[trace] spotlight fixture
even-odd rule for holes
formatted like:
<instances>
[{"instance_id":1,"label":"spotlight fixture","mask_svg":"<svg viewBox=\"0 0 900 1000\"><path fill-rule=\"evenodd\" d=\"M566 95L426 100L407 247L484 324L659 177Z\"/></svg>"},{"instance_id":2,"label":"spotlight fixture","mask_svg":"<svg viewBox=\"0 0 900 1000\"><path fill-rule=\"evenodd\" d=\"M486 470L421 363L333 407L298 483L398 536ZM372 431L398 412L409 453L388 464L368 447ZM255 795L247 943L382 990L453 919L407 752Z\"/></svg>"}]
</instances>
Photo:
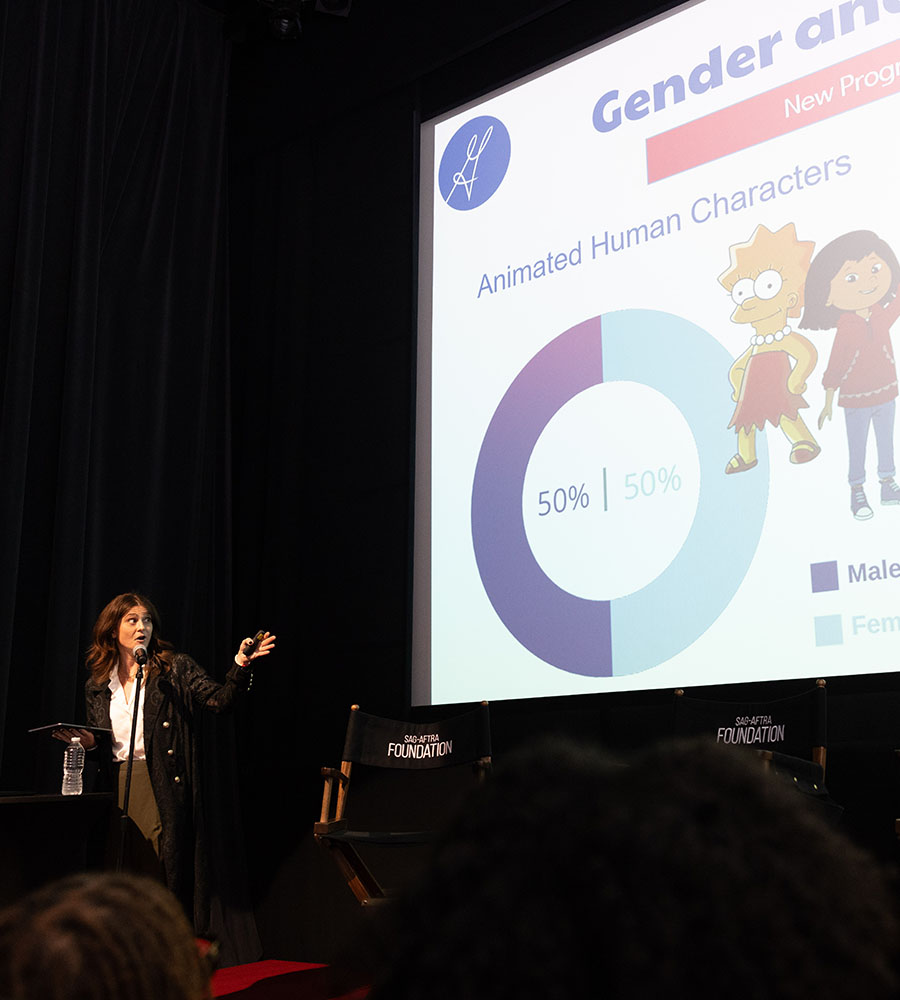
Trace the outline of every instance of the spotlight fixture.
<instances>
[{"instance_id":1,"label":"spotlight fixture","mask_svg":"<svg viewBox=\"0 0 900 1000\"><path fill-rule=\"evenodd\" d=\"M277 38L281 40L292 40L298 38L302 32L302 24L298 5L286 3L281 3L273 6L269 19L270 32Z\"/></svg>"},{"instance_id":2,"label":"spotlight fixture","mask_svg":"<svg viewBox=\"0 0 900 1000\"><path fill-rule=\"evenodd\" d=\"M317 12L332 14L345 17L349 15L352 0L316 0L315 8Z\"/></svg>"},{"instance_id":3,"label":"spotlight fixture","mask_svg":"<svg viewBox=\"0 0 900 1000\"><path fill-rule=\"evenodd\" d=\"M270 34L281 40L290 40L298 38L302 32L301 12L304 5L309 0L257 0L258 4L267 10L267 21Z\"/></svg>"},{"instance_id":4,"label":"spotlight fixture","mask_svg":"<svg viewBox=\"0 0 900 1000\"><path fill-rule=\"evenodd\" d=\"M313 12L347 17L353 0L257 0L258 4L266 10L266 19L270 34L281 40L290 40L299 38L303 31L304 18Z\"/></svg>"}]
</instances>

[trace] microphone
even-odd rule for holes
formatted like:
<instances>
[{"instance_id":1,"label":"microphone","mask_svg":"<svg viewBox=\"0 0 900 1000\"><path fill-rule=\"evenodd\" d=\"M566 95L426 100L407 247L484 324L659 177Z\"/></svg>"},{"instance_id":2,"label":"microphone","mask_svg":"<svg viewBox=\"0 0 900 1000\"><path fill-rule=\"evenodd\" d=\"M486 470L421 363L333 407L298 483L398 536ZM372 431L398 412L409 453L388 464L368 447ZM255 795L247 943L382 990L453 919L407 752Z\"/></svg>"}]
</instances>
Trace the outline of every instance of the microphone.
<instances>
[{"instance_id":1,"label":"microphone","mask_svg":"<svg viewBox=\"0 0 900 1000\"><path fill-rule=\"evenodd\" d=\"M140 667L147 663L148 656L146 647L142 645L136 645L132 651L133 657Z\"/></svg>"}]
</instances>

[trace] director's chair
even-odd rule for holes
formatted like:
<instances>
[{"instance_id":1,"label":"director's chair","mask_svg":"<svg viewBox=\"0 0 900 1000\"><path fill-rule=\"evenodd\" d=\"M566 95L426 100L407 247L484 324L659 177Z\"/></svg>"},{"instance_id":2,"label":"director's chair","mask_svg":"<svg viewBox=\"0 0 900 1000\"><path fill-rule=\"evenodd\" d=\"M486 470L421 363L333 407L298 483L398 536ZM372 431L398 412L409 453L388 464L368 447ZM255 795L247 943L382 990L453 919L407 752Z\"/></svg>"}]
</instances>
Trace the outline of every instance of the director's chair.
<instances>
[{"instance_id":1,"label":"director's chair","mask_svg":"<svg viewBox=\"0 0 900 1000\"><path fill-rule=\"evenodd\" d=\"M491 766L490 720L487 701L472 710L438 721L415 723L383 718L362 712L357 704L351 707L340 768L322 767L324 785L320 819L314 825L314 837L331 855L358 901L365 906L390 895L364 860L359 849L367 846L394 847L424 844L433 838L434 829L396 830L351 829L348 817L348 801L354 767L423 773L470 765L476 780L483 780ZM420 784L414 795L419 802L429 797Z\"/></svg>"}]
</instances>

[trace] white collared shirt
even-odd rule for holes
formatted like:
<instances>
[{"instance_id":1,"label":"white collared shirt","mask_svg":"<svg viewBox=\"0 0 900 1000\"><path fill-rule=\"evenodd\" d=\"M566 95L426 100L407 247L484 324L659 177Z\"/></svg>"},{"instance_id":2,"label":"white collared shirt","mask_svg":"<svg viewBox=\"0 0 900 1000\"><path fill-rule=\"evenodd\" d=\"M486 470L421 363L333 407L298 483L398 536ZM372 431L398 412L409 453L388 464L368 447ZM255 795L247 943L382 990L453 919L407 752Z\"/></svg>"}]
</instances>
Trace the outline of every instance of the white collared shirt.
<instances>
[{"instance_id":1,"label":"white collared shirt","mask_svg":"<svg viewBox=\"0 0 900 1000\"><path fill-rule=\"evenodd\" d=\"M125 692L119 680L118 671L114 670L110 676L109 689L111 693L110 708L110 717L113 741L112 745L114 761L123 761L128 759L132 725L134 697L134 686L131 701L126 700ZM143 728L143 701L144 691L142 686L135 738L135 748L134 759L139 760L146 759Z\"/></svg>"}]
</instances>

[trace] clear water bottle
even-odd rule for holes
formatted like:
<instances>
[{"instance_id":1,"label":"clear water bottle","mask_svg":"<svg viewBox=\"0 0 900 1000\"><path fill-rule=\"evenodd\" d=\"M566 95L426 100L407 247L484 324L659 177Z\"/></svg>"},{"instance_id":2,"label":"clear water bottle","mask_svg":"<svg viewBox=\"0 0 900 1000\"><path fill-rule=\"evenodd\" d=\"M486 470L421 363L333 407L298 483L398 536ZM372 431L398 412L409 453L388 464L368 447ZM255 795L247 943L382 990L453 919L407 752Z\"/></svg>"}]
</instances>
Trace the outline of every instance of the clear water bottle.
<instances>
[{"instance_id":1,"label":"clear water bottle","mask_svg":"<svg viewBox=\"0 0 900 1000\"><path fill-rule=\"evenodd\" d=\"M81 795L83 788L83 774L85 754L80 738L76 736L72 738L64 753L62 787L61 791L62 795Z\"/></svg>"}]
</instances>

